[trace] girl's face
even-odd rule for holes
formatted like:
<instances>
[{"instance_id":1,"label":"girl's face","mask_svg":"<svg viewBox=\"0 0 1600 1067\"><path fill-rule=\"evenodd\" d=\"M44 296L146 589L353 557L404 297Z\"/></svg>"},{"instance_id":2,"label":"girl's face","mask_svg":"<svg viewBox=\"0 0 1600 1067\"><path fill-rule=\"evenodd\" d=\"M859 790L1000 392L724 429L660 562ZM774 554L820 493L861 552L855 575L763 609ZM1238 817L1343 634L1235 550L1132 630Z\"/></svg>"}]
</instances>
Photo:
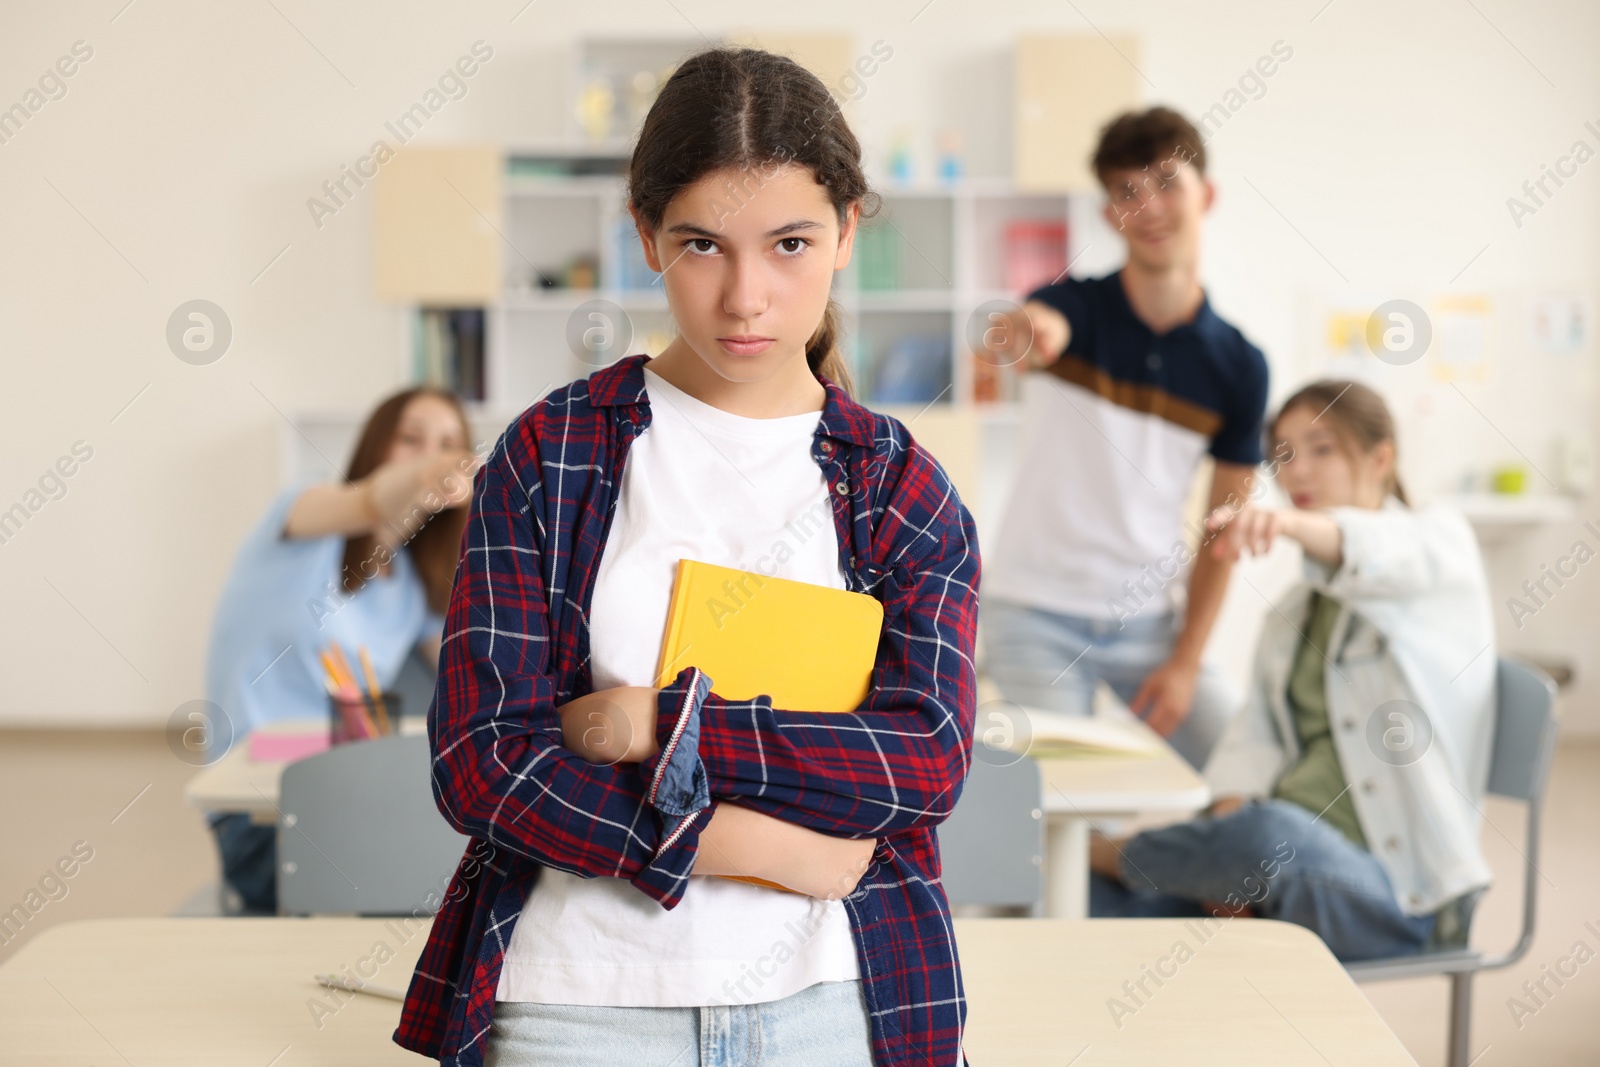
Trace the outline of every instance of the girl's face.
<instances>
[{"instance_id":1,"label":"girl's face","mask_svg":"<svg viewBox=\"0 0 1600 1067\"><path fill-rule=\"evenodd\" d=\"M424 393L413 397L404 408L386 457L387 462L402 461L445 452L467 449L466 433L453 406L439 397Z\"/></svg>"},{"instance_id":2,"label":"girl's face","mask_svg":"<svg viewBox=\"0 0 1600 1067\"><path fill-rule=\"evenodd\" d=\"M842 226L830 197L809 168L798 164L773 164L752 168L728 168L710 173L680 192L671 202L656 233L638 227L649 267L663 274L664 289L681 338L714 372L729 381L762 381L804 354L805 346L823 318L834 274L849 263L859 208L852 203Z\"/></svg>"},{"instance_id":3,"label":"girl's face","mask_svg":"<svg viewBox=\"0 0 1600 1067\"><path fill-rule=\"evenodd\" d=\"M1369 451L1348 452L1331 422L1334 416L1316 411L1311 405L1300 404L1283 413L1274 428L1275 448L1288 457L1280 462L1276 478L1297 509L1323 509L1342 506L1380 508L1386 495L1387 480L1393 468L1395 455L1392 441L1380 442Z\"/></svg>"}]
</instances>

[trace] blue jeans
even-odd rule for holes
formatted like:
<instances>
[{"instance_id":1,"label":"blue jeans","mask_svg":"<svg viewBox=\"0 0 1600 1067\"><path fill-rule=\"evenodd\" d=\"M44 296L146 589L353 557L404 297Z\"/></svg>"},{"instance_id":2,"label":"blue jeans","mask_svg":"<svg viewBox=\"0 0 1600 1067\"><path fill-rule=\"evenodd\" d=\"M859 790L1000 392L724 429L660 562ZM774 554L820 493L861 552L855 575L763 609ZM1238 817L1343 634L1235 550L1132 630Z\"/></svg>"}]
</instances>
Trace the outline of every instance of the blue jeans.
<instances>
[{"instance_id":1,"label":"blue jeans","mask_svg":"<svg viewBox=\"0 0 1600 1067\"><path fill-rule=\"evenodd\" d=\"M214 817L212 824L221 862L223 880L239 894L244 904L246 914L275 914L277 910L275 877L276 869L276 824L254 824L246 813L227 813Z\"/></svg>"},{"instance_id":2,"label":"blue jeans","mask_svg":"<svg viewBox=\"0 0 1600 1067\"><path fill-rule=\"evenodd\" d=\"M1257 799L1221 818L1206 817L1138 834L1122 845L1123 884L1096 873L1091 879L1090 914L1096 918L1198 916L1215 914L1215 905L1248 905L1261 917L1296 923L1317 933L1341 962L1413 954L1428 945L1436 915L1408 916L1398 906L1389 879L1376 858L1299 805L1277 799Z\"/></svg>"},{"instance_id":3,"label":"blue jeans","mask_svg":"<svg viewBox=\"0 0 1600 1067\"><path fill-rule=\"evenodd\" d=\"M619 1007L548 1004L504 1001L495 1003L484 1067L753 1067L873 1067L868 1013L860 981L821 982L775 1002L726 1007Z\"/></svg>"},{"instance_id":4,"label":"blue jeans","mask_svg":"<svg viewBox=\"0 0 1600 1067\"><path fill-rule=\"evenodd\" d=\"M1005 601L987 600L981 606L986 667L1007 700L1021 705L1085 716L1092 715L1095 689L1103 681L1125 705L1130 703L1147 676L1170 657L1178 632L1178 621L1172 613L1119 620L1068 616ZM1235 688L1215 665L1202 664L1189 714L1167 740L1194 768L1202 768L1233 714L1242 704Z\"/></svg>"}]
</instances>

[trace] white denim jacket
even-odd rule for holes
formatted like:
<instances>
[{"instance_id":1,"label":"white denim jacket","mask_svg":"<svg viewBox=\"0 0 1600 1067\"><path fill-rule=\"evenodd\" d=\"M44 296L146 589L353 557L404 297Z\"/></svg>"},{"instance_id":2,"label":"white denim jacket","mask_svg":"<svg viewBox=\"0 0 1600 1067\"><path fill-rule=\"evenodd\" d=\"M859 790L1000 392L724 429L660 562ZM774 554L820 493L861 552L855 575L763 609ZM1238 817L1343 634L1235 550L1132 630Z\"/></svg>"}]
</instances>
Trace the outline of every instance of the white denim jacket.
<instances>
[{"instance_id":1,"label":"white denim jacket","mask_svg":"<svg viewBox=\"0 0 1600 1067\"><path fill-rule=\"evenodd\" d=\"M1331 635L1332 662L1324 670L1332 736L1365 839L1391 880L1399 907L1411 916L1427 914L1467 891L1486 886L1492 877L1478 844L1480 810L1488 775L1494 727L1496 659L1491 604L1477 540L1460 514L1438 507L1412 510L1391 496L1380 510L1345 507L1328 511L1343 533L1342 563L1336 572L1307 556L1305 578L1268 613L1258 645L1249 700L1219 742L1205 772L1214 795L1264 796L1300 755L1287 700L1288 679L1313 590L1320 590L1343 605Z\"/></svg>"}]
</instances>

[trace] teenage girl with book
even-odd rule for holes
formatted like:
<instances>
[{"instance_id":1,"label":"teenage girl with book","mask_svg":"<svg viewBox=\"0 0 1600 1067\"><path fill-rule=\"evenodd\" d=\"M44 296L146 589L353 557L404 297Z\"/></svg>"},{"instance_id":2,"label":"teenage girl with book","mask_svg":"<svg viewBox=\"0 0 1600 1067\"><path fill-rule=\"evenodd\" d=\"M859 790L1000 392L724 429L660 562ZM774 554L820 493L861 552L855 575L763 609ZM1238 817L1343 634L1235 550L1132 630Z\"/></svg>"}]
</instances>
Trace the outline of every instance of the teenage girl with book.
<instances>
[{"instance_id":1,"label":"teenage girl with book","mask_svg":"<svg viewBox=\"0 0 1600 1067\"><path fill-rule=\"evenodd\" d=\"M1393 420L1380 395L1360 383L1321 380L1293 394L1269 427L1273 455L1288 455L1275 476L1293 506L1224 508L1213 513L1214 550L1228 557L1268 551L1279 536L1293 539L1305 554L1305 577L1267 615L1257 651L1250 702L1229 727L1206 769L1216 802L1201 818L1116 841L1092 842L1092 915L1253 914L1308 926L1344 961L1405 955L1430 945L1464 943L1466 913L1491 876L1479 846L1479 813L1487 780L1494 719L1494 628L1484 569L1472 529L1460 514L1440 506L1412 509L1399 485Z\"/></svg>"},{"instance_id":2,"label":"teenage girl with book","mask_svg":"<svg viewBox=\"0 0 1600 1067\"><path fill-rule=\"evenodd\" d=\"M642 126L628 172L629 205L649 264L659 271L679 334L657 358L632 355L537 402L505 432L476 480L430 723L436 797L449 822L476 840L450 886L408 992L396 1041L448 1064L760 1064L767 1067L959 1062L964 1002L933 830L954 808L970 765L975 700L974 645L979 567L974 524L943 471L898 422L852 400L829 286L849 260L859 218L876 204L860 169L860 146L822 82L791 60L757 50L716 48L688 58L665 85ZM871 595L883 602L884 619L868 697L850 714L773 706L771 699L726 700L689 656L659 690L655 678L676 565L683 557ZM782 890L715 875L764 879Z\"/></svg>"}]
</instances>

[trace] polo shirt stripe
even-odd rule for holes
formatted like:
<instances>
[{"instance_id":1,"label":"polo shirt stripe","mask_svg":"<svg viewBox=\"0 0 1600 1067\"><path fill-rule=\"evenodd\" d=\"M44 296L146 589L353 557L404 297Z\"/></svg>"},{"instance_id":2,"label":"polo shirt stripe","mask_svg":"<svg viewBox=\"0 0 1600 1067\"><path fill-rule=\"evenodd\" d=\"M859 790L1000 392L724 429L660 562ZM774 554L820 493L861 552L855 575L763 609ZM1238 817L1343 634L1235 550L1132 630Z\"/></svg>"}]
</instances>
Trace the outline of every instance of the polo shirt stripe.
<instances>
[{"instance_id":1,"label":"polo shirt stripe","mask_svg":"<svg viewBox=\"0 0 1600 1067\"><path fill-rule=\"evenodd\" d=\"M1131 411L1152 415L1208 438L1213 437L1222 426L1224 421L1221 414L1168 392L1158 386L1115 379L1111 374L1074 354L1066 353L1045 369L1050 373Z\"/></svg>"}]
</instances>

